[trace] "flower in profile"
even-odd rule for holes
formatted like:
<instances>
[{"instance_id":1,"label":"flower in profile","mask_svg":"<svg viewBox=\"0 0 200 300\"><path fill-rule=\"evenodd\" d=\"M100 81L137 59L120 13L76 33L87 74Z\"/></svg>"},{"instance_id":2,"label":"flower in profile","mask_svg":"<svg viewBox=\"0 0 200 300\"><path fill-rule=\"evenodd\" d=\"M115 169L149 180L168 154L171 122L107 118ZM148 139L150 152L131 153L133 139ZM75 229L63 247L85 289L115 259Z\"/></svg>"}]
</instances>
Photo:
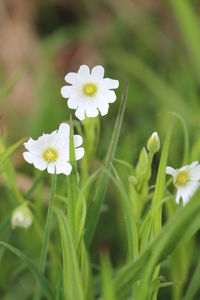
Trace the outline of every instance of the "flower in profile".
<instances>
[{"instance_id":1,"label":"flower in profile","mask_svg":"<svg viewBox=\"0 0 200 300\"><path fill-rule=\"evenodd\" d=\"M83 120L85 116L90 117L96 117L99 113L103 116L107 114L109 107L109 103L113 103L116 99L116 93L112 90L118 88L119 84L119 81L108 78L104 78L104 68L99 65L94 67L91 71L87 65L81 65L77 73L73 72L68 73L65 77L65 81L70 84L61 88L61 93L64 98L68 98L68 107L76 110L75 114L78 119Z\"/></svg>"},{"instance_id":2,"label":"flower in profile","mask_svg":"<svg viewBox=\"0 0 200 300\"><path fill-rule=\"evenodd\" d=\"M13 211L11 219L12 228L15 229L17 227L26 228L26 229L31 226L33 220L33 216L31 211L27 205L25 204L23 204L19 206Z\"/></svg>"},{"instance_id":3,"label":"flower in profile","mask_svg":"<svg viewBox=\"0 0 200 300\"><path fill-rule=\"evenodd\" d=\"M48 173L52 174L56 172L58 174L62 173L68 175L71 173L72 167L69 161L69 155L70 133L70 127L67 123L62 123L57 131L54 131L50 134L44 134L34 141L31 137L24 145L28 151L23 153L24 159L29 163L34 165L37 169L42 170L47 169ZM79 147L83 141L81 135L74 135L75 158L77 160L81 159L84 155L84 149L81 147Z\"/></svg>"},{"instance_id":4,"label":"flower in profile","mask_svg":"<svg viewBox=\"0 0 200 300\"><path fill-rule=\"evenodd\" d=\"M177 189L176 203L180 203L179 202L180 197L182 197L184 205L189 201L196 191L200 186L200 166L197 160L191 164L181 167L183 168L178 169L174 169L171 167L167 167L166 169L166 173L172 175L173 177L173 182Z\"/></svg>"}]
</instances>

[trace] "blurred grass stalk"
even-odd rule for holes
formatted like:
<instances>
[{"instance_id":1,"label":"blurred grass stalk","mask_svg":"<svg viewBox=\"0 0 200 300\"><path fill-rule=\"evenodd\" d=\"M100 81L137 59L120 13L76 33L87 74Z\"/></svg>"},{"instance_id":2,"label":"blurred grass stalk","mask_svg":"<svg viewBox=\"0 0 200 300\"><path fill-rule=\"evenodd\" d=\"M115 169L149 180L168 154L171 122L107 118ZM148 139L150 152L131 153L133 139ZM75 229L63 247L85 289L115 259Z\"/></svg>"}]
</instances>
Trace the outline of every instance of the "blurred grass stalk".
<instances>
[{"instance_id":1,"label":"blurred grass stalk","mask_svg":"<svg viewBox=\"0 0 200 300\"><path fill-rule=\"evenodd\" d=\"M200 84L200 54L199 56L200 50L200 36L199 29L200 25L199 20L196 14L192 5L191 1L187 0L169 0L170 2L179 27L181 31L183 38L193 63L193 66L196 72L197 79Z\"/></svg>"}]
</instances>

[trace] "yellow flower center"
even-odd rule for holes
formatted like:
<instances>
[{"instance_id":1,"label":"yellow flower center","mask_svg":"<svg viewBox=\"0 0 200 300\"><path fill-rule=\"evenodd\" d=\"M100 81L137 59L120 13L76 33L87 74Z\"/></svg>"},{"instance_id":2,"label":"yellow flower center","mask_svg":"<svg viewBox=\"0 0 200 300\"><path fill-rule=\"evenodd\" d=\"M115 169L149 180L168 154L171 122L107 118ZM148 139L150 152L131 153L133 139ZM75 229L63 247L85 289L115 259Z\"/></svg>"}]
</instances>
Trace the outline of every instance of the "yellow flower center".
<instances>
[{"instance_id":1,"label":"yellow flower center","mask_svg":"<svg viewBox=\"0 0 200 300\"><path fill-rule=\"evenodd\" d=\"M92 96L97 92L97 86L93 83L88 83L83 86L83 91L84 95L91 97Z\"/></svg>"},{"instance_id":2,"label":"yellow flower center","mask_svg":"<svg viewBox=\"0 0 200 300\"><path fill-rule=\"evenodd\" d=\"M43 152L43 157L45 161L50 162L55 162L57 160L58 156L58 154L55 148L49 147Z\"/></svg>"},{"instance_id":3,"label":"yellow flower center","mask_svg":"<svg viewBox=\"0 0 200 300\"><path fill-rule=\"evenodd\" d=\"M176 182L174 182L178 185L180 185L180 186L185 184L188 180L188 173L186 171L182 171L178 173L176 177Z\"/></svg>"}]
</instances>

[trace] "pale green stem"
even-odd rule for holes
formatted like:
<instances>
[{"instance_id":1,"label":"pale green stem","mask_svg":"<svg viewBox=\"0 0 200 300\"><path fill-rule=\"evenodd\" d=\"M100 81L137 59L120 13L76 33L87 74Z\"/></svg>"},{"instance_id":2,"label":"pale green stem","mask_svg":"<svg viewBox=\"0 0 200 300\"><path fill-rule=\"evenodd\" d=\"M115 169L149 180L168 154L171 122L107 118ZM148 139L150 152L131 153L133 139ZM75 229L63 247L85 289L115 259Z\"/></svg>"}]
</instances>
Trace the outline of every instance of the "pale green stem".
<instances>
[{"instance_id":1,"label":"pale green stem","mask_svg":"<svg viewBox=\"0 0 200 300\"><path fill-rule=\"evenodd\" d=\"M44 238L41 252L40 261L40 266L39 268L42 273L46 272L45 271L46 262L47 258L48 246L49 239L50 227L52 219L53 212L54 198L56 187L56 181L57 177L56 172L53 176L52 184L51 189L49 203L48 211L47 215L47 219L45 229ZM36 287L36 293L34 299L40 299L40 288L38 284Z\"/></svg>"}]
</instances>

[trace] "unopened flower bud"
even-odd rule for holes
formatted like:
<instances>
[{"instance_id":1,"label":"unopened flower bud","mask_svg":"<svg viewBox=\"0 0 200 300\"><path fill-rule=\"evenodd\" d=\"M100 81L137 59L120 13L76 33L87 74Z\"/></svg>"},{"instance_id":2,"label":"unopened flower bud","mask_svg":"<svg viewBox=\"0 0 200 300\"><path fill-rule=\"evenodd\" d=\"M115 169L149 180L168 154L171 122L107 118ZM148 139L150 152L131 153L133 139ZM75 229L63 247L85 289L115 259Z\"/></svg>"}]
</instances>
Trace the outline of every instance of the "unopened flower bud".
<instances>
[{"instance_id":1,"label":"unopened flower bud","mask_svg":"<svg viewBox=\"0 0 200 300\"><path fill-rule=\"evenodd\" d=\"M31 226L33 220L33 216L31 211L27 205L25 204L23 204L19 206L13 211L11 220L12 228L15 229L16 227L27 228Z\"/></svg>"},{"instance_id":2,"label":"unopened flower bud","mask_svg":"<svg viewBox=\"0 0 200 300\"><path fill-rule=\"evenodd\" d=\"M138 181L136 177L132 175L128 177L128 180L130 184L135 185L136 185Z\"/></svg>"},{"instance_id":3,"label":"unopened flower bud","mask_svg":"<svg viewBox=\"0 0 200 300\"><path fill-rule=\"evenodd\" d=\"M160 140L158 135L157 132L154 132L150 137L148 140L147 144L147 148L149 152L153 153L153 154L159 151L160 147Z\"/></svg>"}]
</instances>

